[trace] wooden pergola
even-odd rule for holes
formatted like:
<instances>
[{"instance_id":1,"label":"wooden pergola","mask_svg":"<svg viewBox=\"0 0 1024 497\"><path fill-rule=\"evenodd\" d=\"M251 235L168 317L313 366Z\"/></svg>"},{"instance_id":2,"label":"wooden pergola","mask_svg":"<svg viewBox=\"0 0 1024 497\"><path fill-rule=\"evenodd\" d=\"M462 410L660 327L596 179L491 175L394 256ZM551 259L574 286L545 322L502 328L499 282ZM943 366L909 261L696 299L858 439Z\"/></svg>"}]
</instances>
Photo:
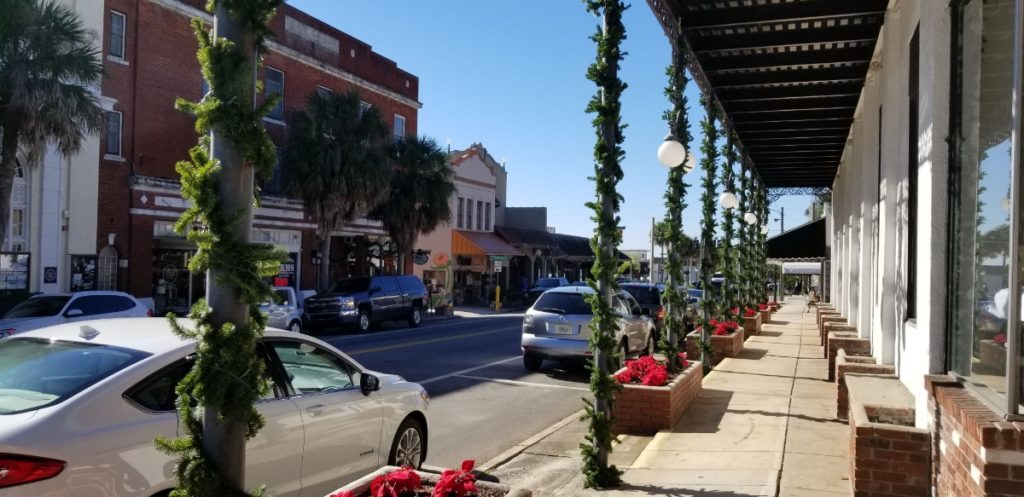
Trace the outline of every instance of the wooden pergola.
<instances>
[{"instance_id":1,"label":"wooden pergola","mask_svg":"<svg viewBox=\"0 0 1024 497\"><path fill-rule=\"evenodd\" d=\"M742 149L766 187L830 187L836 174L883 22L888 0L647 0L672 43L689 52L690 70L703 92L718 104L728 128L734 131Z\"/></svg>"}]
</instances>

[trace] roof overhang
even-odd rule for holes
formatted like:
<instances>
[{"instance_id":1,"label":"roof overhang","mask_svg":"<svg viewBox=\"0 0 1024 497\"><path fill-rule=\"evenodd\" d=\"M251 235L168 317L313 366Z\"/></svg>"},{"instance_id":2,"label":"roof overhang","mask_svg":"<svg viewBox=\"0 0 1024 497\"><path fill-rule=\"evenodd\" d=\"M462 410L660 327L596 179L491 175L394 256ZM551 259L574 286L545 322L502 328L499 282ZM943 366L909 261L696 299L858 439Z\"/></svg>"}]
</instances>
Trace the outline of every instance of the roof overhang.
<instances>
[{"instance_id":1,"label":"roof overhang","mask_svg":"<svg viewBox=\"0 0 1024 497\"><path fill-rule=\"evenodd\" d=\"M823 260L828 257L828 250L826 246L826 219L822 218L807 223L768 239L766 243L767 258L785 261L802 261Z\"/></svg>"},{"instance_id":2,"label":"roof overhang","mask_svg":"<svg viewBox=\"0 0 1024 497\"><path fill-rule=\"evenodd\" d=\"M888 0L647 0L673 45L688 51L690 71L706 96L713 96L727 124L736 134L741 148L749 158L766 187L830 187L836 175L881 30Z\"/></svg>"}]
</instances>

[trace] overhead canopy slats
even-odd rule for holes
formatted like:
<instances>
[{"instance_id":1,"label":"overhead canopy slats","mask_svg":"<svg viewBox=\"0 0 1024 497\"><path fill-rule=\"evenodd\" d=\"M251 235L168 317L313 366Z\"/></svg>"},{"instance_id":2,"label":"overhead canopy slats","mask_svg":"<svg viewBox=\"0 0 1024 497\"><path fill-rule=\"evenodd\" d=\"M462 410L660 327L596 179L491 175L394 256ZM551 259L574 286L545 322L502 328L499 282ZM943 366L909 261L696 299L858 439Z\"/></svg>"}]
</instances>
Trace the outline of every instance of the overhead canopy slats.
<instances>
[{"instance_id":1,"label":"overhead canopy slats","mask_svg":"<svg viewBox=\"0 0 1024 497\"><path fill-rule=\"evenodd\" d=\"M809 186L814 187L831 186L843 152L885 14L888 0L647 0L671 39L688 48L694 57L690 66L702 88L715 96L746 154L767 187Z\"/></svg>"}]
</instances>

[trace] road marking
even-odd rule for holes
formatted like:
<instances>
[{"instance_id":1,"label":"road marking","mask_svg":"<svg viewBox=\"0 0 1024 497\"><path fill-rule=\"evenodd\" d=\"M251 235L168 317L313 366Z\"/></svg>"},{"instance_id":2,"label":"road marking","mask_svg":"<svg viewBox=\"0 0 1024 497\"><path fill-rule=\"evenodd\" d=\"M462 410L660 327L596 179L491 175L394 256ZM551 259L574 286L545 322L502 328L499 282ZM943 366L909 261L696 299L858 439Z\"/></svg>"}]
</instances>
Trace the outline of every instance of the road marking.
<instances>
[{"instance_id":1,"label":"road marking","mask_svg":"<svg viewBox=\"0 0 1024 497\"><path fill-rule=\"evenodd\" d=\"M512 331L521 329L521 326L517 325L513 327L507 327L494 330L450 336L415 341L392 345L357 350L348 353L348 355L353 356L369 353L393 350L415 346L423 345L479 336Z\"/></svg>"},{"instance_id":2,"label":"road marking","mask_svg":"<svg viewBox=\"0 0 1024 497\"><path fill-rule=\"evenodd\" d=\"M521 356L518 355L510 358L503 359L486 364L454 372L424 380L413 381L422 385L465 374L471 372L506 363L515 360L521 360Z\"/></svg>"},{"instance_id":3,"label":"road marking","mask_svg":"<svg viewBox=\"0 0 1024 497\"><path fill-rule=\"evenodd\" d=\"M465 375L458 375L459 378L464 378L516 386L545 387L543 388L565 389L579 391L589 392L588 388L579 387L566 385L548 384L502 379Z\"/></svg>"}]
</instances>

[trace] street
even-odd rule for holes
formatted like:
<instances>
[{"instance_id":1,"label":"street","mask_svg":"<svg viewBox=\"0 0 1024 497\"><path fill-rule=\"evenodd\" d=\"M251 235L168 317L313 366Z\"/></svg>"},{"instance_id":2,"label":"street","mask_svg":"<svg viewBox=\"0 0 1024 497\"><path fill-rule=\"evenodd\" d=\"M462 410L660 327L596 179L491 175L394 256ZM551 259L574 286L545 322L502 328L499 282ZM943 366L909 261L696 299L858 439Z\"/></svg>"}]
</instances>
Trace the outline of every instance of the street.
<instances>
[{"instance_id":1,"label":"street","mask_svg":"<svg viewBox=\"0 0 1024 497\"><path fill-rule=\"evenodd\" d=\"M520 346L521 314L507 314L491 317L427 320L418 328L407 328L403 324L385 325L379 330L361 334L354 332L319 337L339 348L370 369L401 375L408 380L422 384L430 394L428 466L457 467L464 459L473 459L481 464L582 408L581 397L589 395L586 371L582 365L562 365L547 361L541 373L530 373L523 368Z\"/></svg>"}]
</instances>

